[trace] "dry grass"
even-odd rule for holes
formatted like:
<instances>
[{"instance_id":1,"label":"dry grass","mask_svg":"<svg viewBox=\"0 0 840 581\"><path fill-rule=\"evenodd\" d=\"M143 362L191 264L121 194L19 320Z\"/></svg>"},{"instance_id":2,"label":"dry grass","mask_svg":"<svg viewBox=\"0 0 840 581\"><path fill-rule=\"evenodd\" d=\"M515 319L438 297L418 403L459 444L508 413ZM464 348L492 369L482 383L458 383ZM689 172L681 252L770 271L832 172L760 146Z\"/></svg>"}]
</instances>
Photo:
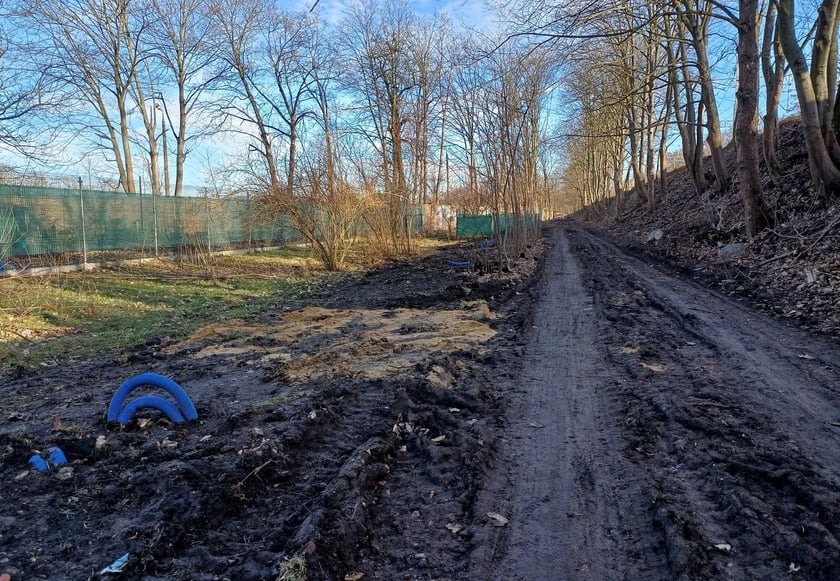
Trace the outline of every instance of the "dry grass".
<instances>
[{"instance_id":1,"label":"dry grass","mask_svg":"<svg viewBox=\"0 0 840 581\"><path fill-rule=\"evenodd\" d=\"M218 256L210 268L200 268L195 264L157 261L115 269L26 278L0 278L0 368L18 365L31 366L83 357L142 343L154 337L182 338L207 323L246 316L313 290L333 276L320 269L297 247L287 251L241 256Z\"/></svg>"},{"instance_id":2,"label":"dry grass","mask_svg":"<svg viewBox=\"0 0 840 581\"><path fill-rule=\"evenodd\" d=\"M280 564L279 571L279 575L277 581L308 581L306 559L301 555L298 556L287 558Z\"/></svg>"}]
</instances>

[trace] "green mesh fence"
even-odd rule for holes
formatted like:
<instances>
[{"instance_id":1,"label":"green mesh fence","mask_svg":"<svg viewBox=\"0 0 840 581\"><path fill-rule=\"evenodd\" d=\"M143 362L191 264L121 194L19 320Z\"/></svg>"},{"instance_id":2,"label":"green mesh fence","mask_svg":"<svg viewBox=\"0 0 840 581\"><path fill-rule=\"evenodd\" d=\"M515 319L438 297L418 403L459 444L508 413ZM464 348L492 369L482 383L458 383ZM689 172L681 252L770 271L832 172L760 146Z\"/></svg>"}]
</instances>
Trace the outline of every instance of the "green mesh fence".
<instances>
[{"instance_id":1,"label":"green mesh fence","mask_svg":"<svg viewBox=\"0 0 840 581\"><path fill-rule=\"evenodd\" d=\"M493 220L491 215L483 215L481 216L458 216L456 224L456 237L471 237L490 236L493 232Z\"/></svg>"},{"instance_id":2,"label":"green mesh fence","mask_svg":"<svg viewBox=\"0 0 840 581\"><path fill-rule=\"evenodd\" d=\"M496 231L496 221L492 215L481 215L479 216L458 216L456 226L456 233L457 237L491 237ZM500 232L504 232L513 227L517 216L503 214L498 216L498 227ZM534 229L538 228L540 223L540 216L537 214L528 214L520 217L524 226Z\"/></svg>"},{"instance_id":3,"label":"green mesh fence","mask_svg":"<svg viewBox=\"0 0 840 581\"><path fill-rule=\"evenodd\" d=\"M168 249L205 248L212 250L274 244L297 238L292 227L286 222L260 223L255 204L243 199L216 199L200 197L175 198L114 192L4 185L0 185L0 260L15 257L115 251L164 251Z\"/></svg>"}]
</instances>

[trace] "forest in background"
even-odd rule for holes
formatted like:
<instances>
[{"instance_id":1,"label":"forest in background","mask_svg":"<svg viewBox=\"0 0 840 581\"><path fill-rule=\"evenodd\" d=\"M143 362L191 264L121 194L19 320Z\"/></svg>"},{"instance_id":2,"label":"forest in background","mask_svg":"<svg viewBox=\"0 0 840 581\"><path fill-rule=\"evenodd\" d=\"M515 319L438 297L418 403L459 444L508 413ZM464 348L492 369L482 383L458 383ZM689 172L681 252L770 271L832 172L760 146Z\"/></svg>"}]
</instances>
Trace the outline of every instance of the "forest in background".
<instances>
[{"instance_id":1,"label":"forest in background","mask_svg":"<svg viewBox=\"0 0 840 581\"><path fill-rule=\"evenodd\" d=\"M327 262L339 260L359 220L386 255L399 256L413 250L408 208L421 203L448 204L467 214L489 213L514 216L514 226L498 243L502 263L537 234L525 217L609 206L619 213L638 199L655 215L672 169L683 165L698 197L711 190L740 200L742 234L751 238L774 222L762 186L762 172L778 178L787 170L779 163L777 130L783 92L792 85L806 143L813 200L832 198L840 188L840 149L838 145L837 46L839 1L809 2L795 8L792 0L721 2L705 0L552 2L548 0L488 2L495 19L476 18L474 23L455 22L446 11L431 14L404 0L348 2L339 13L331 2L313 2L292 10L270 0L36 0L5 8L0 59L2 143L20 156L43 159L58 149L77 151L113 169L126 193L135 191L142 175L154 194L182 196L187 161L206 142L221 144L227 155L207 163L204 179L218 192L249 195L261 201L265 212L287 214ZM734 161L722 153L730 139L735 147ZM734 109L730 134L726 111Z\"/></svg>"}]
</instances>

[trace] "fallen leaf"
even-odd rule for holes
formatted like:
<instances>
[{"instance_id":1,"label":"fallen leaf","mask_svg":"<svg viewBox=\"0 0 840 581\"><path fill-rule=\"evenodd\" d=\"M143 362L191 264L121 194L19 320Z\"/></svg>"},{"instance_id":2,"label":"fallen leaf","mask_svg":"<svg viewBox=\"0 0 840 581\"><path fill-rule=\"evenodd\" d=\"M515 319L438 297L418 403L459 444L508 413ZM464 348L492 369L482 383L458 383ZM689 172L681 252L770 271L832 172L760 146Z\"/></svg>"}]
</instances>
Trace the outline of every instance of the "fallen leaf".
<instances>
[{"instance_id":1,"label":"fallen leaf","mask_svg":"<svg viewBox=\"0 0 840 581\"><path fill-rule=\"evenodd\" d=\"M445 434L437 437L431 439L431 441L435 443L439 443L443 442L446 438Z\"/></svg>"},{"instance_id":2,"label":"fallen leaf","mask_svg":"<svg viewBox=\"0 0 840 581\"><path fill-rule=\"evenodd\" d=\"M98 450L102 449L106 444L107 440L105 436L104 435L100 435L96 437L95 445L95 449Z\"/></svg>"},{"instance_id":3,"label":"fallen leaf","mask_svg":"<svg viewBox=\"0 0 840 581\"><path fill-rule=\"evenodd\" d=\"M463 525L451 523L446 525L446 528L452 532L454 534L456 534L465 528Z\"/></svg>"},{"instance_id":4,"label":"fallen leaf","mask_svg":"<svg viewBox=\"0 0 840 581\"><path fill-rule=\"evenodd\" d=\"M54 430L59 431L62 429L62 424L59 416L57 415L53 415L51 419L52 420L53 428Z\"/></svg>"},{"instance_id":5,"label":"fallen leaf","mask_svg":"<svg viewBox=\"0 0 840 581\"><path fill-rule=\"evenodd\" d=\"M499 527L505 526L509 521L507 518L498 513L494 512L488 512L487 515L492 521L492 525Z\"/></svg>"},{"instance_id":6,"label":"fallen leaf","mask_svg":"<svg viewBox=\"0 0 840 581\"><path fill-rule=\"evenodd\" d=\"M313 540L309 540L304 548L304 552L309 555L311 555L315 553L317 549L315 542Z\"/></svg>"},{"instance_id":7,"label":"fallen leaf","mask_svg":"<svg viewBox=\"0 0 840 581\"><path fill-rule=\"evenodd\" d=\"M729 553L732 551L732 547L729 543L725 543L714 544L714 548L722 552Z\"/></svg>"},{"instance_id":8,"label":"fallen leaf","mask_svg":"<svg viewBox=\"0 0 840 581\"><path fill-rule=\"evenodd\" d=\"M349 573L345 575L344 580L347 581L358 581L364 577L365 577L365 573L359 572L355 572L353 573Z\"/></svg>"},{"instance_id":9,"label":"fallen leaf","mask_svg":"<svg viewBox=\"0 0 840 581\"><path fill-rule=\"evenodd\" d=\"M656 372L663 372L666 368L664 365L657 363L652 364L644 362L640 362L641 366L651 371Z\"/></svg>"}]
</instances>

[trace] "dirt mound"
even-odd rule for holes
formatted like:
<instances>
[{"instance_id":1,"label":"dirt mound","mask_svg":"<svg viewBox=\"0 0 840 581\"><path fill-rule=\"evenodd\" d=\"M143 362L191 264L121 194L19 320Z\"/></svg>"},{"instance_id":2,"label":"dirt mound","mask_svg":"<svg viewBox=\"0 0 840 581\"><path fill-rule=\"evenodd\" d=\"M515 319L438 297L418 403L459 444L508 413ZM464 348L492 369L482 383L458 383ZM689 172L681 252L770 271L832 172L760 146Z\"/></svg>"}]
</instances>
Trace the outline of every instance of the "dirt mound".
<instances>
[{"instance_id":1,"label":"dirt mound","mask_svg":"<svg viewBox=\"0 0 840 581\"><path fill-rule=\"evenodd\" d=\"M403 376L437 357L450 353L476 348L490 340L496 333L487 323L496 317L485 301L466 302L457 310L433 311L414 309L399 309L341 310L310 307L284 313L268 321L252 322L237 321L211 325L200 329L184 342L168 348L167 353L174 354L184 349L199 349L189 356L195 360L217 356L238 357L246 366L271 362L273 379L289 381L323 380L336 376L370 380L392 378ZM451 375L439 368L429 374L445 387L451 386Z\"/></svg>"}]
</instances>

